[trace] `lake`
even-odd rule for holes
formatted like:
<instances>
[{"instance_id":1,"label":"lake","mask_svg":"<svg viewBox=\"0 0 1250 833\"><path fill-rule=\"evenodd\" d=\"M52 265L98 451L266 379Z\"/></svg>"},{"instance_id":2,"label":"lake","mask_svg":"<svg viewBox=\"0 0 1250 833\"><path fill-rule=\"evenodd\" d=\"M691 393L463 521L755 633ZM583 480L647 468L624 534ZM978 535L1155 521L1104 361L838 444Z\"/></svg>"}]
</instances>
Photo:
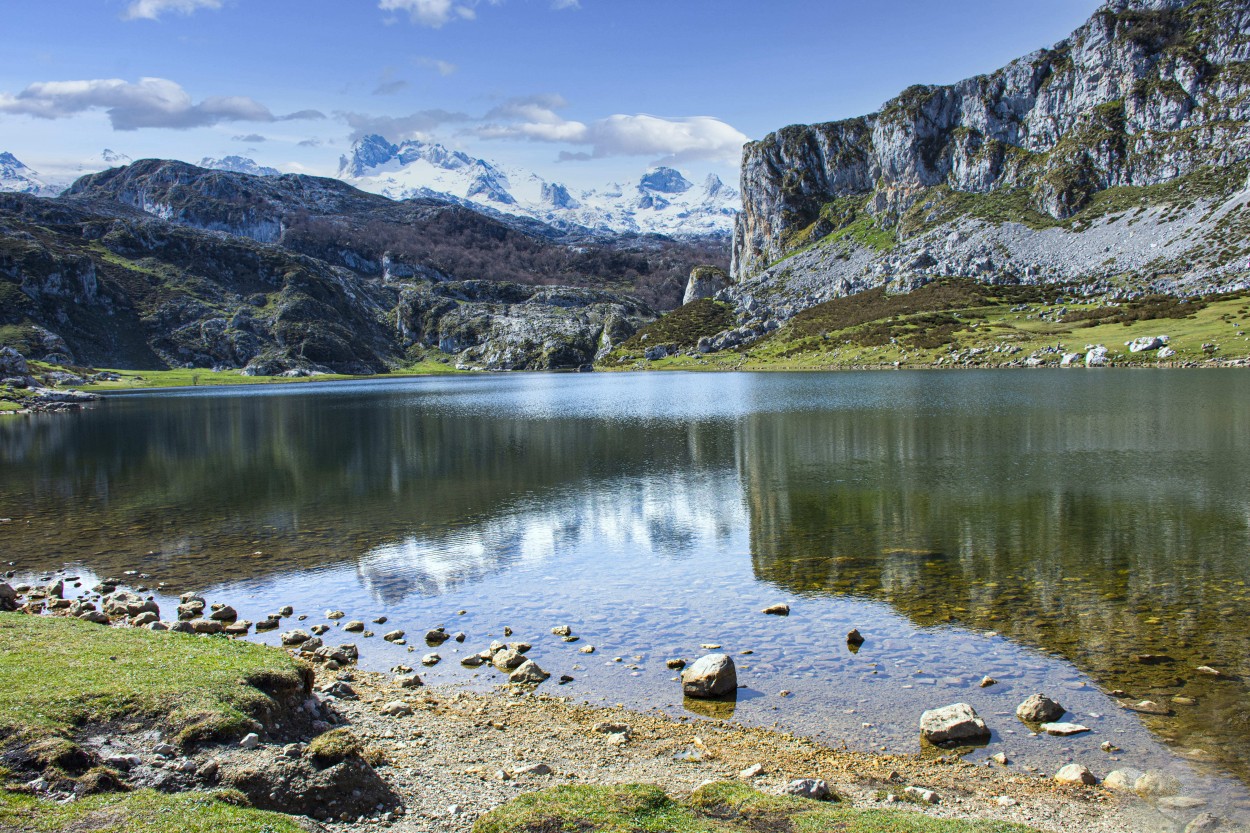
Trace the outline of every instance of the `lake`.
<instances>
[{"instance_id":1,"label":"lake","mask_svg":"<svg viewBox=\"0 0 1250 833\"><path fill-rule=\"evenodd\" d=\"M198 589L256 621L290 603L314 625L333 607L356 619L390 618L375 638L360 639L362 666L380 671L407 662L429 682L489 688L502 678L457 662L512 628L546 670L575 680L542 689L584 700L783 728L867 750L917 752L920 712L954 702L970 702L995 732L975 761L999 751L1044 776L1075 760L1102 774L1120 766L1168 768L1185 782L1187 792L1244 811L1250 768L1250 712L1244 675L1250 674L1250 375L1237 371L1038 371L800 374L526 374L186 390L118 396L79 414L0 419L0 547L21 577L67 567L88 581L133 570L149 575L169 616L177 593ZM667 658L697 658L709 643L736 657L742 689L734 705L684 702ZM1033 692L1047 692L1093 732L1069 738L1035 736L1014 717L1015 706ZM440 666L420 669L421 654L380 640L393 627L415 637L438 625L469 634L465 645L444 644ZM1170 716L1142 715L1120 707L1146 698L1167 706ZM549 632L568 624L581 641L566 644ZM764 616L761 608L784 600L789 617ZM845 644L851 627L868 640L857 653ZM1195 672L1214 665L1231 680Z\"/></svg>"}]
</instances>

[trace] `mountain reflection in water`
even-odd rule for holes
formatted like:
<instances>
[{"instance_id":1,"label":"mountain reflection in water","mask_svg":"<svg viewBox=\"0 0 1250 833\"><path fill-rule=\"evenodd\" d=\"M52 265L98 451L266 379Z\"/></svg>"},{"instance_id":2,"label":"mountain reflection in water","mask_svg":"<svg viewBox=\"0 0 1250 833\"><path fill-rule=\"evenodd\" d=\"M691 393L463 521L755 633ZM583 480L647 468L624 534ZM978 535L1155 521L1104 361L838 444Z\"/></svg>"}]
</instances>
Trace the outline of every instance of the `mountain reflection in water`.
<instances>
[{"instance_id":1,"label":"mountain reflection in water","mask_svg":"<svg viewBox=\"0 0 1250 833\"><path fill-rule=\"evenodd\" d=\"M631 598L625 571L646 563L647 578L675 593L705 580L727 595L788 595L825 607L840 599L885 603L918 626L989 630L1069 660L1099 686L1162 702L1193 698L1170 718L1141 718L1160 737L1191 758L1212 760L1250 779L1250 735L1245 682L1198 676L1194 666L1212 665L1240 678L1250 674L1246 564L1250 544L1250 377L1236 372L1037 372L732 375L517 376L205 391L121 397L85 414L0 421L0 514L14 519L0 530L6 557L32 569L76 563L103 575L141 568L174 590L243 584L307 596L348 568L351 582L389 610L472 591L491 606L509 605L509 582L542 571L546 606L593 604L636 610L657 600ZM1150 666L1134 660L1141 653L1171 658ZM749 557L747 579L734 571Z\"/></svg>"}]
</instances>

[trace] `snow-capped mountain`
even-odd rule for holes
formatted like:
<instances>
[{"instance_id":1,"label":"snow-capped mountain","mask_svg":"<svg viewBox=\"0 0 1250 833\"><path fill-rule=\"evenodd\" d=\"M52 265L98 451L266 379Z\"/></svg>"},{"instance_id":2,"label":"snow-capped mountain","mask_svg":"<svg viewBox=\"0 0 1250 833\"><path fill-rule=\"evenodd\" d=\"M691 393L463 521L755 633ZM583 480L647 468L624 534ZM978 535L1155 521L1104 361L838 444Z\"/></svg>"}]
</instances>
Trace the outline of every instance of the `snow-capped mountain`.
<instances>
[{"instance_id":1,"label":"snow-capped mountain","mask_svg":"<svg viewBox=\"0 0 1250 833\"><path fill-rule=\"evenodd\" d=\"M126 166L132 163L133 159L128 155L106 148L102 152L80 162L77 166L76 176L80 176L114 168Z\"/></svg>"},{"instance_id":2,"label":"snow-capped mountain","mask_svg":"<svg viewBox=\"0 0 1250 833\"><path fill-rule=\"evenodd\" d=\"M236 155L231 155L216 159L209 157L204 157L199 163L199 167L215 170L219 170L258 176L280 176L282 172L274 168L260 165L252 159Z\"/></svg>"},{"instance_id":3,"label":"snow-capped mountain","mask_svg":"<svg viewBox=\"0 0 1250 833\"><path fill-rule=\"evenodd\" d=\"M360 189L398 199L429 197L456 201L475 207L531 218L557 226L573 225L610 232L656 233L680 237L730 235L740 204L739 193L712 174L697 186L674 168L661 167L646 172L635 185L613 184L604 188L573 193L563 184L549 181L532 172L506 168L438 144L410 140L396 145L374 134L356 142L350 155L341 158L338 177Z\"/></svg>"},{"instance_id":4,"label":"snow-capped mountain","mask_svg":"<svg viewBox=\"0 0 1250 833\"><path fill-rule=\"evenodd\" d=\"M42 178L38 172L28 167L9 152L0 152L0 191L24 193L40 196L56 196L65 187Z\"/></svg>"}]
</instances>

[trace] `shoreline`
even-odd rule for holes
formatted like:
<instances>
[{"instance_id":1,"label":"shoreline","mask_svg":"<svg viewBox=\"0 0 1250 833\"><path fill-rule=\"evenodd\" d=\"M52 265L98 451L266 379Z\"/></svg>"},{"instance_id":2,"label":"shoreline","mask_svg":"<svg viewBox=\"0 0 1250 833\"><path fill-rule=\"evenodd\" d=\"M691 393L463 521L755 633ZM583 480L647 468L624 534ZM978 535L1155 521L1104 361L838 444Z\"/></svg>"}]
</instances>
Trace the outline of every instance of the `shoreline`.
<instances>
[{"instance_id":1,"label":"shoreline","mask_svg":"<svg viewBox=\"0 0 1250 833\"><path fill-rule=\"evenodd\" d=\"M322 720L303 741L313 745L318 734L347 728L398 803L394 812L332 820L318 817L325 829L355 833L383 824L397 833L468 833L476 819L521 795L561 785L657 784L681 799L710 781L735 781L767 794L781 794L795 779L822 778L855 809L913 811L944 819L1011 822L1054 833L1077 829L1101 833L1173 833L1197 811L1191 806L1172 808L1173 817L1128 793L1116 793L1105 787L1059 783L1052 773L1025 773L1007 760L975 764L962 759L960 750L881 754L840 748L802 735L725 720L597 706L555 693L555 686L504 683L487 692L472 691L455 684L425 687L407 666L396 666L390 675L358 669L354 648L345 655L310 636L282 640L286 648L266 647L243 639L252 624L239 621L231 639L221 633L236 623L227 605L199 606L195 620L159 621L153 602L104 580L101 593L82 594L112 612L107 616L79 605L85 634L135 633L157 646L201 643L228 652L259 653L307 668L308 694L303 708ZM291 737L277 725L261 725L262 740L190 746L174 769L189 771L253 771L290 757ZM65 595L32 587L15 594L0 590L20 616L65 622L75 611ZM303 629L288 610L265 629ZM337 637L357 636L351 623ZM444 632L428 646L452 638Z\"/></svg>"}]
</instances>

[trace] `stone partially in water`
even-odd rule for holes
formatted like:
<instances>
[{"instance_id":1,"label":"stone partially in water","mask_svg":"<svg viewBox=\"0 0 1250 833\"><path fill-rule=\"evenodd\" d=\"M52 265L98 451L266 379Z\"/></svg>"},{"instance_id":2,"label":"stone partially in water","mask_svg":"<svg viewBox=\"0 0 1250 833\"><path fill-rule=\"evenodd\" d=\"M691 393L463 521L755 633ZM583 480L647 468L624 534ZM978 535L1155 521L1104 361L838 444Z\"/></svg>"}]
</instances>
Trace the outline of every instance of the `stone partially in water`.
<instances>
[{"instance_id":1,"label":"stone partially in water","mask_svg":"<svg viewBox=\"0 0 1250 833\"><path fill-rule=\"evenodd\" d=\"M537 684L542 682L549 678L550 674L537 665L533 660L526 660L510 674L509 679L510 683L523 684Z\"/></svg>"},{"instance_id":2,"label":"stone partially in water","mask_svg":"<svg viewBox=\"0 0 1250 833\"><path fill-rule=\"evenodd\" d=\"M769 606L763 609L762 613L769 615L784 616L788 616L790 612L790 608L788 604L782 603L778 603Z\"/></svg>"},{"instance_id":3,"label":"stone partially in water","mask_svg":"<svg viewBox=\"0 0 1250 833\"><path fill-rule=\"evenodd\" d=\"M1066 709L1055 701L1040 693L1029 697L1017 707L1016 713L1018 718L1026 723L1033 724L1039 724L1056 722L1066 713Z\"/></svg>"},{"instance_id":4,"label":"stone partially in water","mask_svg":"<svg viewBox=\"0 0 1250 833\"><path fill-rule=\"evenodd\" d=\"M493 654L492 661L496 668L502 671L511 671L519 667L526 661L523 655L511 648L505 648Z\"/></svg>"},{"instance_id":5,"label":"stone partially in water","mask_svg":"<svg viewBox=\"0 0 1250 833\"><path fill-rule=\"evenodd\" d=\"M1144 775L1140 770L1129 768L1115 770L1107 774L1102 785L1110 790L1122 792L1134 792L1136 783Z\"/></svg>"},{"instance_id":6,"label":"stone partially in water","mask_svg":"<svg viewBox=\"0 0 1250 833\"><path fill-rule=\"evenodd\" d=\"M1080 784L1092 786L1097 784L1098 780L1089 769L1082 765L1078 764L1068 764L1059 770L1054 780L1060 783L1067 784Z\"/></svg>"},{"instance_id":7,"label":"stone partially in water","mask_svg":"<svg viewBox=\"0 0 1250 833\"><path fill-rule=\"evenodd\" d=\"M964 703L958 703L946 707L925 711L922 715L920 722L921 737L933 745L958 741L980 741L990 738L990 732L983 720L979 717L973 707Z\"/></svg>"},{"instance_id":8,"label":"stone partially in water","mask_svg":"<svg viewBox=\"0 0 1250 833\"><path fill-rule=\"evenodd\" d=\"M1090 732L1089 728L1079 724L1071 723L1043 723L1040 728L1044 732L1049 735L1061 737L1065 737Z\"/></svg>"},{"instance_id":9,"label":"stone partially in water","mask_svg":"<svg viewBox=\"0 0 1250 833\"><path fill-rule=\"evenodd\" d=\"M681 673L683 692L687 697L704 698L721 697L736 691L738 685L735 666L732 659L726 654L710 654L701 658Z\"/></svg>"},{"instance_id":10,"label":"stone partially in water","mask_svg":"<svg viewBox=\"0 0 1250 833\"><path fill-rule=\"evenodd\" d=\"M1175 777L1167 773L1157 770L1150 770L1138 778L1134 786L1134 791L1143 798L1170 796L1178 795L1182 787L1181 782Z\"/></svg>"}]
</instances>

